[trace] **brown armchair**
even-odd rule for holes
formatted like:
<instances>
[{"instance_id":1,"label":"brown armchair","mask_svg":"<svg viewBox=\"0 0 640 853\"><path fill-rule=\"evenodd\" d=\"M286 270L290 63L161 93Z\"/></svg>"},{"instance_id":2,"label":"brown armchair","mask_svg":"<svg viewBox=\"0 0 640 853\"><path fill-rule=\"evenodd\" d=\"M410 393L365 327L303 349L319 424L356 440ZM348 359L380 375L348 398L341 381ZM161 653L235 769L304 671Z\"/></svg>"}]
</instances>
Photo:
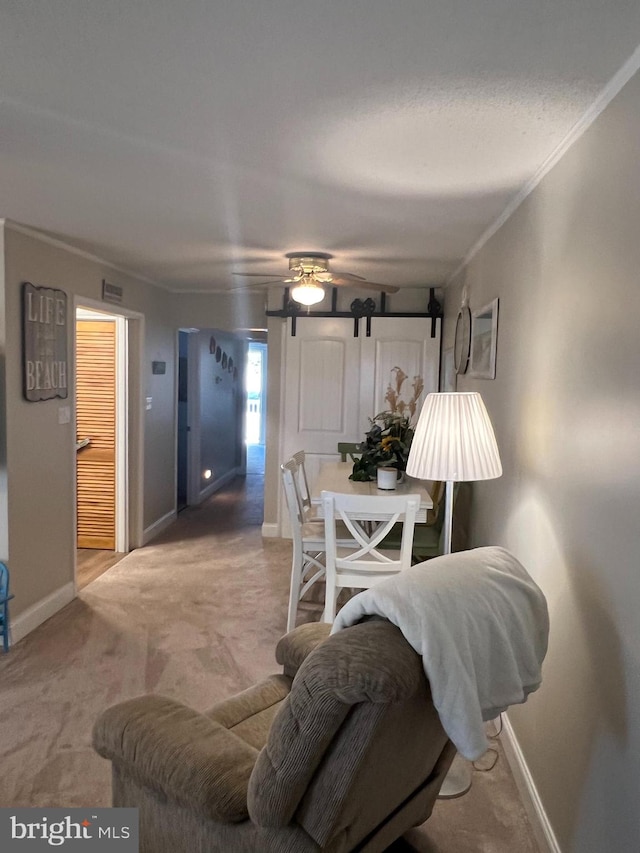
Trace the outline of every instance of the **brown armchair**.
<instances>
[{"instance_id":1,"label":"brown armchair","mask_svg":"<svg viewBox=\"0 0 640 853\"><path fill-rule=\"evenodd\" d=\"M432 702L420 658L409 646L398 629L386 620L371 619L328 637L329 624L304 624L280 639L275 655L284 670L201 714L173 700L157 696L143 696L105 710L94 726L94 748L113 763L113 806L139 807L142 853L204 853L210 851L241 853L305 853L309 851L382 851L406 830L427 820L455 751L443 730Z\"/></svg>"}]
</instances>

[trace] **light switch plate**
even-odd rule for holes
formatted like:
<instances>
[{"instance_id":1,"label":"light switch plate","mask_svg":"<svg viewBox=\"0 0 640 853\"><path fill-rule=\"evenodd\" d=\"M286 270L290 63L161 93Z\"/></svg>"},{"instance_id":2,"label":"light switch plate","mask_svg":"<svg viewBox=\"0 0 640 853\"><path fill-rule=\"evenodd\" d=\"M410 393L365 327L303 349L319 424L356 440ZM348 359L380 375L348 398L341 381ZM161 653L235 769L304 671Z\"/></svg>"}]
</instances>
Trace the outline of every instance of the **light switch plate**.
<instances>
[{"instance_id":1,"label":"light switch plate","mask_svg":"<svg viewBox=\"0 0 640 853\"><path fill-rule=\"evenodd\" d=\"M152 409L152 397L146 397L145 409L147 410L147 411Z\"/></svg>"},{"instance_id":2,"label":"light switch plate","mask_svg":"<svg viewBox=\"0 0 640 853\"><path fill-rule=\"evenodd\" d=\"M58 424L66 424L70 423L71 417L70 410L70 406L63 406L58 408Z\"/></svg>"}]
</instances>

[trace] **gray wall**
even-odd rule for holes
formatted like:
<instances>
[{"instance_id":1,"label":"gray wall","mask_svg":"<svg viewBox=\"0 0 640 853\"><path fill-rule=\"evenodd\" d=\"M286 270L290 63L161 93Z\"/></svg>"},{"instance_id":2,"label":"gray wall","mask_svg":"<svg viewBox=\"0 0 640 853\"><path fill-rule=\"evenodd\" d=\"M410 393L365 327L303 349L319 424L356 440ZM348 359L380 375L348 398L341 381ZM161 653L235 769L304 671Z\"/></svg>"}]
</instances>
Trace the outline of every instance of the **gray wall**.
<instances>
[{"instance_id":1,"label":"gray wall","mask_svg":"<svg viewBox=\"0 0 640 853\"><path fill-rule=\"evenodd\" d=\"M142 434L140 453L143 461L142 506L132 510L142 530L151 530L175 511L176 399L177 327L216 326L216 335L240 369L235 382L208 353L209 333L201 333L201 468L212 468L216 480L240 464L242 448L236 427L243 397L244 341L224 330L264 326L265 294L251 292L236 299L171 293L108 267L99 261L38 238L8 224L0 227L0 257L5 261L0 264L0 358L5 360L4 370L0 370L0 416L6 403L7 417L0 417L0 559L9 559L15 601L11 612L14 620L49 596L55 596L73 582L75 506L75 442L73 410L71 424L58 424L59 407L73 404L74 394L72 360L74 297L101 303L103 278L124 288L123 308L140 316L139 335L131 334L133 368L129 379L141 405L130 413L130 432ZM23 281L64 291L67 295L69 397L34 403L22 399L21 286ZM153 375L152 361L166 361L166 374ZM151 398L151 409L144 408L145 398ZM65 601L59 596L51 612ZM217 369L222 382L213 384ZM118 310L105 302L105 310Z\"/></svg>"},{"instance_id":2,"label":"gray wall","mask_svg":"<svg viewBox=\"0 0 640 853\"><path fill-rule=\"evenodd\" d=\"M144 503L143 526L145 530L175 509L176 487L174 464L176 453L175 441L177 381L176 372L176 333L170 311L166 307L171 304L169 295L157 288L149 288L152 292L150 302L143 307L145 315L142 372L143 396L151 399L151 410L144 409ZM152 361L166 362L166 374L152 374Z\"/></svg>"},{"instance_id":3,"label":"gray wall","mask_svg":"<svg viewBox=\"0 0 640 853\"><path fill-rule=\"evenodd\" d=\"M8 518L7 485L6 408L6 390L5 371L6 349L6 329L5 324L6 314L4 302L5 278L4 247L5 229L0 223L0 559L6 560L8 553Z\"/></svg>"},{"instance_id":4,"label":"gray wall","mask_svg":"<svg viewBox=\"0 0 640 853\"><path fill-rule=\"evenodd\" d=\"M1 558L9 558L14 595L13 618L73 581L75 505L75 436L73 424L58 424L59 406L73 404L73 385L70 381L69 398L32 403L22 399L21 286L24 281L65 291L68 298L67 322L73 324L75 295L100 301L103 277L124 288L124 307L144 315L145 338L140 361L142 368L142 396L154 397L151 411L134 413L144 419L144 494L143 521L145 528L175 508L174 466L175 444L175 333L171 319L171 297L163 291L59 247L5 227L4 290L0 302L6 313L6 418L8 533ZM152 377L151 360L167 361L167 376ZM68 325L68 350L70 367L72 363L72 325Z\"/></svg>"},{"instance_id":5,"label":"gray wall","mask_svg":"<svg viewBox=\"0 0 640 853\"><path fill-rule=\"evenodd\" d=\"M563 853L595 853L640 850L640 577L638 527L640 500L640 183L640 79L637 75L471 262L446 297L445 346L450 345L463 285L467 287L472 310L500 296L497 374L495 381L458 378L458 390L480 390L493 420L504 466L503 478L474 485L472 545L499 544L511 549L544 589L551 611L551 638L541 691L508 713Z\"/></svg>"},{"instance_id":6,"label":"gray wall","mask_svg":"<svg viewBox=\"0 0 640 853\"><path fill-rule=\"evenodd\" d=\"M250 288L249 289L237 291L230 295L190 293L182 294L173 294L173 310L172 315L176 326L181 328L220 329L231 331L243 331L249 329L266 329L266 290Z\"/></svg>"},{"instance_id":7,"label":"gray wall","mask_svg":"<svg viewBox=\"0 0 640 853\"><path fill-rule=\"evenodd\" d=\"M243 434L242 401L244 397L244 377L245 343L236 336L217 329L211 329L198 333L198 347L200 359L200 476L199 489L202 490L245 464L241 455L244 451ZM237 371L236 378L216 360L215 355L210 352L210 339L213 334L222 354L232 358ZM212 471L211 481L205 480L202 475L207 468Z\"/></svg>"}]
</instances>

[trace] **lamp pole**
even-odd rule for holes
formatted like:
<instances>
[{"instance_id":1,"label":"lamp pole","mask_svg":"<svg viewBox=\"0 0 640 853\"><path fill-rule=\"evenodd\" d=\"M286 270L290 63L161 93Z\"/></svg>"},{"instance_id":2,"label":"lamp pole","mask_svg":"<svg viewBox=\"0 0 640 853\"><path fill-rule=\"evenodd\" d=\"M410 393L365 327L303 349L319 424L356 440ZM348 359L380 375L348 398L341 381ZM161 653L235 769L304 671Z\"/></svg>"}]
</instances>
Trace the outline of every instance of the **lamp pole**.
<instances>
[{"instance_id":1,"label":"lamp pole","mask_svg":"<svg viewBox=\"0 0 640 853\"><path fill-rule=\"evenodd\" d=\"M451 554L454 492L454 482L485 480L501 476L502 468L494 433L489 416L480 395L474 392L429 393L422 407L412 442L406 469L407 475L420 479L445 482L445 507L443 527L443 554ZM471 787L471 773L467 762L457 754L440 790L440 798L452 798L463 795Z\"/></svg>"}]
</instances>

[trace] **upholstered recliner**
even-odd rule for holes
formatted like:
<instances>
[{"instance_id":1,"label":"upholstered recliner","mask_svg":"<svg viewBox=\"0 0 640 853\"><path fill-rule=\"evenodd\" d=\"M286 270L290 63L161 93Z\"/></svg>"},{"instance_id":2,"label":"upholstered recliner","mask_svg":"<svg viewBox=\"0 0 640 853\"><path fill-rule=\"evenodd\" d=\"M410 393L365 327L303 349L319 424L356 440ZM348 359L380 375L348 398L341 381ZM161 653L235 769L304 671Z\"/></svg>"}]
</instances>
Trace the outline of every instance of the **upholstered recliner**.
<instances>
[{"instance_id":1,"label":"upholstered recliner","mask_svg":"<svg viewBox=\"0 0 640 853\"><path fill-rule=\"evenodd\" d=\"M420 659L395 626L385 620L371 619L328 637L330 625L304 624L280 639L275 655L285 670L201 714L171 699L148 695L106 709L94 726L94 748L113 763L113 806L139 807L142 853L204 853L212 850L227 853L305 853L309 851L382 851L406 830L427 820L455 751L439 723Z\"/></svg>"}]
</instances>

